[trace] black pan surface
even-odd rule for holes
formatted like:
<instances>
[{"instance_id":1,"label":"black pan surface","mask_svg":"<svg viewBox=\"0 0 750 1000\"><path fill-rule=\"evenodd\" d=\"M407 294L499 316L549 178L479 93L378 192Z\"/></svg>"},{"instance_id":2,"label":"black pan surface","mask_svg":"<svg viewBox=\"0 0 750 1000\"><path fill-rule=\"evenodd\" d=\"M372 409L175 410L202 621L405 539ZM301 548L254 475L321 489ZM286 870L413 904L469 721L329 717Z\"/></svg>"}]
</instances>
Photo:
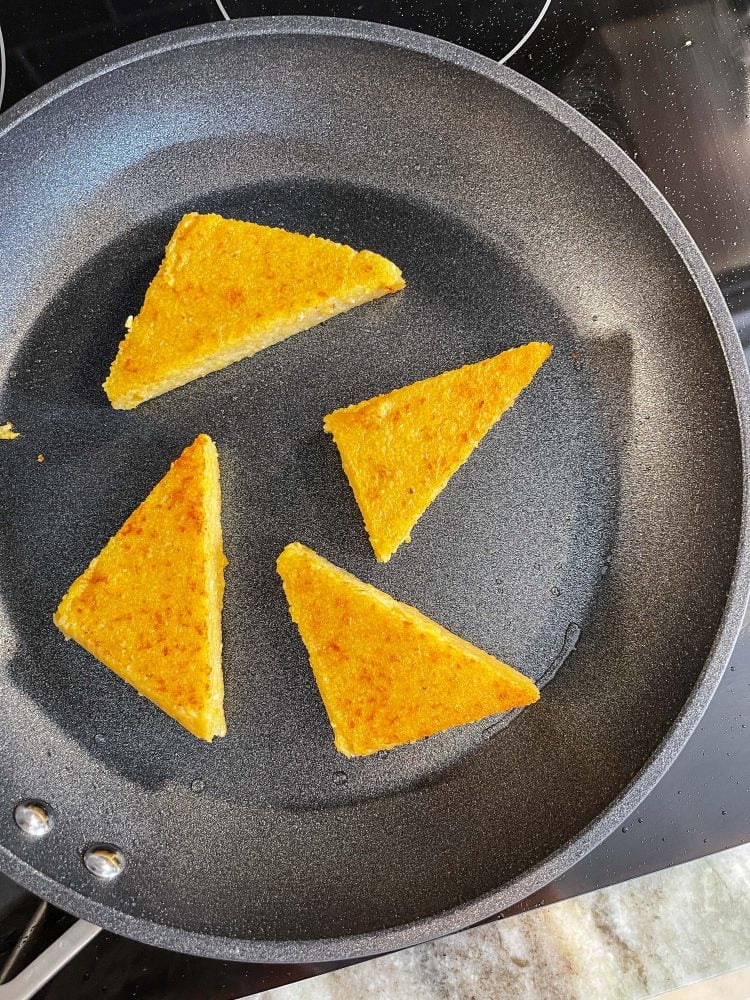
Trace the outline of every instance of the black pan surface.
<instances>
[{"instance_id":1,"label":"black pan surface","mask_svg":"<svg viewBox=\"0 0 750 1000\"><path fill-rule=\"evenodd\" d=\"M594 127L538 86L466 50L401 30L336 20L279 18L200 27L155 38L96 61L42 90L0 119L0 420L12 420L24 436L0 447L0 868L71 912L146 942L215 957L296 962L375 953L457 929L507 906L563 871L616 826L667 769L710 699L737 633L746 593L746 372L731 320L705 263L667 204L632 163ZM129 314L136 311L175 222L192 208L315 233L384 253L402 266L409 287L128 413L111 410L100 387ZM225 545L230 559L224 618L228 736L209 747L196 741L55 629L50 618L61 594L182 450L202 430L218 441L223 475ZM274 568L275 555L295 538L546 684L538 706L367 759L339 757ZM376 565L322 416L334 408L531 340L552 341L554 357L428 512L390 564ZM32 841L13 825L13 806L26 797L49 802L56 822L48 837ZM87 844L118 845L127 862L119 879L99 883L81 863Z\"/></svg>"}]
</instances>

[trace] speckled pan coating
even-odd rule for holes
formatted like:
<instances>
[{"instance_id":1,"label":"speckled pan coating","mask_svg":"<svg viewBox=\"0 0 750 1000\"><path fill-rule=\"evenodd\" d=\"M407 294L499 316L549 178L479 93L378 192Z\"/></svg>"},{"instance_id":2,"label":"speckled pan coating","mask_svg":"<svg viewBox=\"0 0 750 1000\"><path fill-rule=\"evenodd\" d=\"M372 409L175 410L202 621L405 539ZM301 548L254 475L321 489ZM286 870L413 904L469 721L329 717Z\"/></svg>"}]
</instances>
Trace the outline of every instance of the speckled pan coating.
<instances>
[{"instance_id":1,"label":"speckled pan coating","mask_svg":"<svg viewBox=\"0 0 750 1000\"><path fill-rule=\"evenodd\" d=\"M24 885L90 921L154 944L216 957L286 962L347 957L384 951L450 932L500 910L558 875L620 823L675 758L712 694L739 628L748 583L746 470L748 397L744 362L731 320L707 267L673 212L636 167L592 125L537 86L471 52L398 29L342 21L278 18L210 25L155 38L100 59L43 89L0 118L0 420L11 419L24 437L0 446L3 493L0 527L0 867ZM238 365L124 414L110 409L100 389L127 316L136 310L173 226L187 209L211 210L326 236L382 252L404 268L408 290L332 321ZM213 435L222 456L227 573L225 651L228 736L212 746L201 745L55 631L50 618L60 594L199 431ZM540 703L508 720L462 729L375 759L346 760L336 754L321 703L274 570L275 555L293 537L540 680L551 676ZM555 356L386 566L375 564L334 448L320 426L326 411L531 339L554 342ZM13 825L12 806L25 795L50 802L56 822L47 840L29 841ZM111 884L97 884L81 864L82 849L96 840L118 845L127 857L124 873ZM580 626L581 641L562 666L559 654Z\"/></svg>"}]
</instances>

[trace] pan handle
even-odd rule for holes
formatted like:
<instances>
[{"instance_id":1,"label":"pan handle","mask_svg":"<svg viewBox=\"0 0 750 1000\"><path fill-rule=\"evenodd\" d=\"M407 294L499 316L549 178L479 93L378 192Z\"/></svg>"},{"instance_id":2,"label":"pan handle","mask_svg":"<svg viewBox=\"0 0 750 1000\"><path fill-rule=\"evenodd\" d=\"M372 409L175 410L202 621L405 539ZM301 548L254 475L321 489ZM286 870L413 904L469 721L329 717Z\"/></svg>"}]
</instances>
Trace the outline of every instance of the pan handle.
<instances>
[{"instance_id":1,"label":"pan handle","mask_svg":"<svg viewBox=\"0 0 750 1000\"><path fill-rule=\"evenodd\" d=\"M0 986L0 1000L29 1000L61 969L70 962L102 929L83 920L78 920L42 953L12 980Z\"/></svg>"}]
</instances>

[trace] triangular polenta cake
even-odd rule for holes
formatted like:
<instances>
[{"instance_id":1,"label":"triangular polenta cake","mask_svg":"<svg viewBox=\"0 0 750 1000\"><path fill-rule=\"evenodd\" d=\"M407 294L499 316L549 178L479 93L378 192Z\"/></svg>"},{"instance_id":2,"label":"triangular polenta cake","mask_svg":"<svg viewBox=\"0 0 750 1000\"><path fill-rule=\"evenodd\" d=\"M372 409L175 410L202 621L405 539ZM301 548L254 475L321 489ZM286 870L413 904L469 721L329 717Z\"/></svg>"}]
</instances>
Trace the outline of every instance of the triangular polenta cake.
<instances>
[{"instance_id":1,"label":"triangular polenta cake","mask_svg":"<svg viewBox=\"0 0 750 1000\"><path fill-rule=\"evenodd\" d=\"M505 710L534 703L540 696L535 684L517 671L451 633L417 611L343 571L299 543L292 543L280 554L277 564L293 619L299 628L333 731L337 749L347 756L366 755L419 739Z\"/></svg>"},{"instance_id":2,"label":"triangular polenta cake","mask_svg":"<svg viewBox=\"0 0 750 1000\"><path fill-rule=\"evenodd\" d=\"M67 592L53 618L59 628L192 733L205 741L226 734L223 701L221 615L226 561L222 546L219 469L216 446L206 434L197 437Z\"/></svg>"},{"instance_id":3,"label":"triangular polenta cake","mask_svg":"<svg viewBox=\"0 0 750 1000\"><path fill-rule=\"evenodd\" d=\"M218 215L190 213L180 221L168 245L160 269L148 289L140 313L131 321L103 387L114 408L126 409L242 359L344 311L405 287L400 269L384 257L366 250L361 251L315 236L306 236L248 222L225 219Z\"/></svg>"},{"instance_id":4,"label":"triangular polenta cake","mask_svg":"<svg viewBox=\"0 0 750 1000\"><path fill-rule=\"evenodd\" d=\"M333 412L324 418L324 428L332 435L340 453L343 467L363 516L365 526L377 559L384 563L409 536L413 526L490 429L528 385L553 348L547 343L533 342L480 362L464 366Z\"/></svg>"}]
</instances>

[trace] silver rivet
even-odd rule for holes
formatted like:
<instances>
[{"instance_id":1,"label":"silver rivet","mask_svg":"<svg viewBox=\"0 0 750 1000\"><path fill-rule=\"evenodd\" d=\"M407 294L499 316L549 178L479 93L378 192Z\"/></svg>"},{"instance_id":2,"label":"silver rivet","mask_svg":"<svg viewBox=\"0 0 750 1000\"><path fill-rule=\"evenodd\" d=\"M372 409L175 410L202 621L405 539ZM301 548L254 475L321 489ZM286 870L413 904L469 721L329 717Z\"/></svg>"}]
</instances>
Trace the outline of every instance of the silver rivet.
<instances>
[{"instance_id":1,"label":"silver rivet","mask_svg":"<svg viewBox=\"0 0 750 1000\"><path fill-rule=\"evenodd\" d=\"M52 827L52 820L48 806L43 802L30 800L18 803L14 810L14 818L17 825L24 833L35 838L40 838L46 835Z\"/></svg>"},{"instance_id":2,"label":"silver rivet","mask_svg":"<svg viewBox=\"0 0 750 1000\"><path fill-rule=\"evenodd\" d=\"M100 879L109 880L119 876L124 866L125 860L123 854L118 848L107 845L98 845L86 849L83 858L84 863L89 872Z\"/></svg>"}]
</instances>

